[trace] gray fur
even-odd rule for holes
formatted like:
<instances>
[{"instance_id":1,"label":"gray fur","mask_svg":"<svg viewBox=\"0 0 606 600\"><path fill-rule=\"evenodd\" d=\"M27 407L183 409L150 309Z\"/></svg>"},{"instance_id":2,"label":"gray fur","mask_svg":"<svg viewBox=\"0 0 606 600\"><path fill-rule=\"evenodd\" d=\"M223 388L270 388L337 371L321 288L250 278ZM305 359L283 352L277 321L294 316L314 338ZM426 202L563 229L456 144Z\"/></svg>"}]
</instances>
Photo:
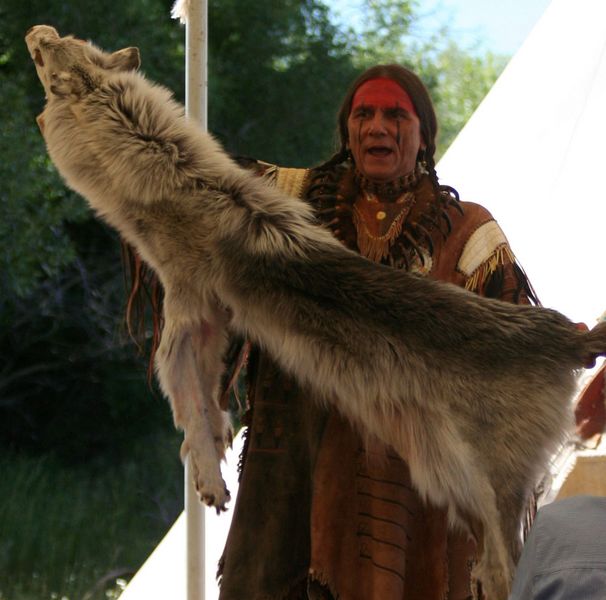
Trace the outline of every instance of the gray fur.
<instances>
[{"instance_id":1,"label":"gray fur","mask_svg":"<svg viewBox=\"0 0 606 600\"><path fill-rule=\"evenodd\" d=\"M26 42L47 93L47 105L40 121L50 156L69 186L84 196L98 215L118 231L156 272L165 288L165 324L156 364L159 380L172 405L176 425L184 430L183 452L190 452L196 484L204 501L221 508L229 498L218 468L228 435L226 420L218 407L217 394L228 331L236 331L262 346L303 385L310 386L322 401L335 405L363 435L375 436L393 447L409 464L414 484L425 499L448 507L452 525L465 527L484 549L476 571L490 599L505 600L519 549L519 522L530 491L569 424L569 404L575 385L575 372L590 355L606 351L606 326L584 333L556 311L487 300L453 286L374 264L345 249L330 233L316 224L307 204L277 191L233 163L213 139L186 118L167 90L151 83L134 70L139 60L134 48L111 56L69 37L61 39L54 28L39 25L27 33Z\"/></svg>"}]
</instances>

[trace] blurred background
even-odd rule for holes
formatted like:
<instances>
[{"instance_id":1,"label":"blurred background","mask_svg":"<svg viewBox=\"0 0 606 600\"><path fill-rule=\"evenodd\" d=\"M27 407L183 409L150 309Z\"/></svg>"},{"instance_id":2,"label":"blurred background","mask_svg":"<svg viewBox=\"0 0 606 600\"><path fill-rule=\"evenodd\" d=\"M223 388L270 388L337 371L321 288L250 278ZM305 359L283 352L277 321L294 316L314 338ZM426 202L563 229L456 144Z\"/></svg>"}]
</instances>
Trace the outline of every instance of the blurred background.
<instances>
[{"instance_id":1,"label":"blurred background","mask_svg":"<svg viewBox=\"0 0 606 600\"><path fill-rule=\"evenodd\" d=\"M148 348L138 348L129 338L123 321L126 293L119 238L93 217L82 199L65 188L48 158L34 118L43 109L43 93L23 40L27 28L45 23L111 50L134 45L140 47L143 71L150 78L170 88L181 101L184 93L184 29L169 17L171 0L132 0L122 3L106 0L0 0L0 600L92 600L116 598L183 508L182 469L178 456L181 435L174 430L168 404L146 378ZM231 152L290 166L310 166L330 156L335 146L335 112L348 83L363 68L378 62L401 62L417 72L432 92L440 121L439 154L443 153L506 65L509 55L492 53L480 39L451 28L452 13L414 0L370 0L347 5L316 0L209 0L209 128Z\"/></svg>"}]
</instances>

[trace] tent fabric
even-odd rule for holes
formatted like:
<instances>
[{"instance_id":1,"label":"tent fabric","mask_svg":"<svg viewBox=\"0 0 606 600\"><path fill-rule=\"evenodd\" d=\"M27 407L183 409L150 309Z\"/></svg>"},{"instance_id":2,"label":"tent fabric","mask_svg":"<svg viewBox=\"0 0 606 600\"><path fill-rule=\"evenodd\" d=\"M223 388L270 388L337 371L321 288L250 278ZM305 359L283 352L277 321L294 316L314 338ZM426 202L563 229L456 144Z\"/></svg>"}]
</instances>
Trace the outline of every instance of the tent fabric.
<instances>
[{"instance_id":1,"label":"tent fabric","mask_svg":"<svg viewBox=\"0 0 606 600\"><path fill-rule=\"evenodd\" d=\"M543 304L558 310L573 320L585 322L591 327L606 309L606 279L602 272L606 207L606 187L600 181L605 170L606 114L606 4L603 0L553 0L548 8L481 104L437 165L440 182L455 186L463 200L481 203L491 211L505 232L518 259L525 269Z\"/></svg>"}]
</instances>

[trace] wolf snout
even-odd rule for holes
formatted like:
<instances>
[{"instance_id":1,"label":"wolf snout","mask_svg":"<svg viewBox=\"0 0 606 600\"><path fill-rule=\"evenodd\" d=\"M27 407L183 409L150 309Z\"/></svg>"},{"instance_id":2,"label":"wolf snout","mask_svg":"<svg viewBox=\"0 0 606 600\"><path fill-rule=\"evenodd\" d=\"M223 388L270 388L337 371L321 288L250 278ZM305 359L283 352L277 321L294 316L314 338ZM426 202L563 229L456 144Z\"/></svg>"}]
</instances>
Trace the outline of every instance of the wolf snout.
<instances>
[{"instance_id":1,"label":"wolf snout","mask_svg":"<svg viewBox=\"0 0 606 600\"><path fill-rule=\"evenodd\" d=\"M35 25L26 31L25 40L26 44L32 58L39 67L44 67L44 61L42 56L42 52L40 48L46 40L55 39L59 39L59 35L56 29L50 26L44 25Z\"/></svg>"},{"instance_id":2,"label":"wolf snout","mask_svg":"<svg viewBox=\"0 0 606 600\"><path fill-rule=\"evenodd\" d=\"M44 38L59 39L59 35L57 30L54 27L46 25L35 25L28 29L25 35L25 41L31 52L34 49L31 47L37 44Z\"/></svg>"},{"instance_id":3,"label":"wolf snout","mask_svg":"<svg viewBox=\"0 0 606 600\"><path fill-rule=\"evenodd\" d=\"M31 37L35 33L40 34L45 33L53 37L59 37L58 31L54 27L47 25L34 25L27 30L25 37Z\"/></svg>"}]
</instances>

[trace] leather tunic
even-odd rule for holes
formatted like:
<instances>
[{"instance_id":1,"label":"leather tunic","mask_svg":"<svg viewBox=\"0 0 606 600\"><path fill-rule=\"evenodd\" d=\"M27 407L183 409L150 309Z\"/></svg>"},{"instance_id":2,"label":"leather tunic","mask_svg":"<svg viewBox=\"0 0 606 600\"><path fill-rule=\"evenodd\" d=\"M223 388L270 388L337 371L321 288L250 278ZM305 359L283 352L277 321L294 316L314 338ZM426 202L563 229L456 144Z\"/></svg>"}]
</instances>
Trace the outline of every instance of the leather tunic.
<instances>
[{"instance_id":1,"label":"leather tunic","mask_svg":"<svg viewBox=\"0 0 606 600\"><path fill-rule=\"evenodd\" d=\"M462 600L472 596L470 573L475 548L465 535L448 530L445 509L424 503L411 484L407 465L392 449L375 440L364 440L335 409L320 407L309 390L301 389L289 376L281 372L268 356L254 349L248 366L250 411L248 433L240 485L232 524L221 565L221 600L295 600L308 598L354 600ZM423 229L423 239L416 240L422 259L410 250L406 267L424 272L427 276L509 301L527 302L531 291L504 235L488 211L477 204L442 201L440 208L445 216L434 210ZM308 197L345 244L357 250L351 223L325 209L326 191L319 187L319 202L311 192ZM273 173L276 183L291 193L305 196L314 183L313 172L277 168ZM417 205L425 213L438 202L436 191L426 175L416 186ZM352 179L344 170L336 190L331 204L351 206L357 192L347 191ZM423 220L412 210L406 219L415 225Z\"/></svg>"}]
</instances>

